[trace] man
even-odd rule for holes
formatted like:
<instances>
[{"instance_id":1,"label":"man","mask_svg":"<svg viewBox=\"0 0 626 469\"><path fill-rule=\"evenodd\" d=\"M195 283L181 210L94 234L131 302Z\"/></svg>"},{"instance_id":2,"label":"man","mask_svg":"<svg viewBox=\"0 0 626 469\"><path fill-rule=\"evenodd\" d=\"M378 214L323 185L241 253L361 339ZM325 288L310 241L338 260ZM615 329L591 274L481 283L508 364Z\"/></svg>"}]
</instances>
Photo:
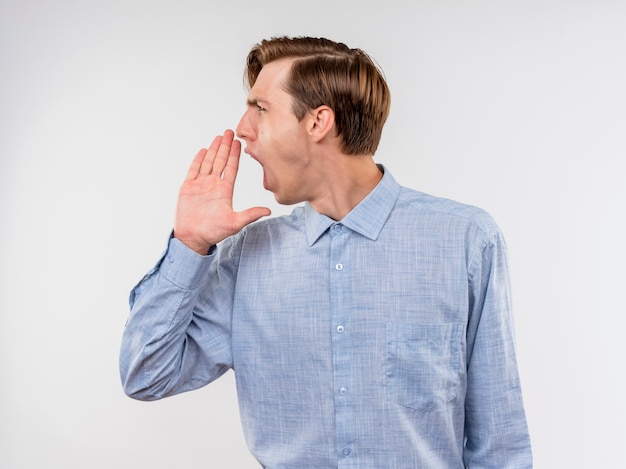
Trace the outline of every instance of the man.
<instances>
[{"instance_id":1,"label":"man","mask_svg":"<svg viewBox=\"0 0 626 469\"><path fill-rule=\"evenodd\" d=\"M248 55L247 76L250 86L246 111L237 128L237 136L246 142L246 152L263 166L263 184L281 204L305 203L289 215L253 222L271 212L260 206L235 213L231 207L241 147L230 130L196 155L180 190L172 238L162 259L131 293L131 311L123 339L120 366L125 392L136 399L152 400L201 387L234 369L245 436L253 455L266 468L528 468L533 465L516 363L505 244L493 219L481 209L434 197L399 186L388 171L372 160L389 110L390 94L381 73L365 53L325 39L284 37L260 42Z\"/></svg>"}]
</instances>

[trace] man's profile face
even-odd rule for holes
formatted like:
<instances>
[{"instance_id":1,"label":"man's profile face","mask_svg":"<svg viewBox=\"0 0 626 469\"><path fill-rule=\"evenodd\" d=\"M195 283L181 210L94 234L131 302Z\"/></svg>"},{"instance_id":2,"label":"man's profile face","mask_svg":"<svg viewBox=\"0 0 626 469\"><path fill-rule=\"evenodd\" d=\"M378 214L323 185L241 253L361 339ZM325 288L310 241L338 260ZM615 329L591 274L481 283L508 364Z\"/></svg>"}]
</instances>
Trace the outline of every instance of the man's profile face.
<instances>
[{"instance_id":1,"label":"man's profile face","mask_svg":"<svg viewBox=\"0 0 626 469\"><path fill-rule=\"evenodd\" d=\"M266 64L260 72L254 85L250 90L247 101L247 108L238 125L236 132L237 136L246 142L245 152L262 165L264 176L264 188L274 193L277 202L284 204L293 204L308 200L310 196L307 172L310 168L310 159L307 151L308 139L307 127L308 121L307 116L299 123L293 111L293 97L284 90L283 85L289 74L293 60L283 59Z\"/></svg>"}]
</instances>

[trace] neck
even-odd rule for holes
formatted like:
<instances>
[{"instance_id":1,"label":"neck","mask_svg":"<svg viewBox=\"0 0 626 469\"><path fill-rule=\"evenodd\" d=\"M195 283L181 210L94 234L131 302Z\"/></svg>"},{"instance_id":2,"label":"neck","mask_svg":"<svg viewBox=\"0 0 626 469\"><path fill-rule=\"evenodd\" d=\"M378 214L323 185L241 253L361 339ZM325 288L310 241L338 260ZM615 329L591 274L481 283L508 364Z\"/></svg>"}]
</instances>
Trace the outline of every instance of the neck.
<instances>
[{"instance_id":1,"label":"neck","mask_svg":"<svg viewBox=\"0 0 626 469\"><path fill-rule=\"evenodd\" d=\"M374 161L372 156L353 156L341 154L337 154L332 158L326 159L325 169L320 180L320 184L315 196L309 202L314 209L319 213L327 216L334 220L341 220L372 191L382 178L382 173Z\"/></svg>"}]
</instances>

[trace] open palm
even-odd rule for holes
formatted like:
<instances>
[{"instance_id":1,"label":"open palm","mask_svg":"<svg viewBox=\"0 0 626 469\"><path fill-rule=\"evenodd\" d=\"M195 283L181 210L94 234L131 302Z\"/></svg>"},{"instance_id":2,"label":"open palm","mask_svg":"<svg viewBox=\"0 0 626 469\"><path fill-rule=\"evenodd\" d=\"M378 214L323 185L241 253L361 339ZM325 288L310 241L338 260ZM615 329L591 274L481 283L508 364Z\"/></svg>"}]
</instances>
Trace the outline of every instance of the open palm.
<instances>
[{"instance_id":1,"label":"open palm","mask_svg":"<svg viewBox=\"0 0 626 469\"><path fill-rule=\"evenodd\" d=\"M255 207L237 212L233 211L232 203L234 186L238 170L242 144L234 138L233 130L227 130L223 135L215 138L209 148L200 150L194 158L179 192L173 235L191 249L200 254L206 254L211 246L236 233L245 226L271 213L267 207Z\"/></svg>"}]
</instances>

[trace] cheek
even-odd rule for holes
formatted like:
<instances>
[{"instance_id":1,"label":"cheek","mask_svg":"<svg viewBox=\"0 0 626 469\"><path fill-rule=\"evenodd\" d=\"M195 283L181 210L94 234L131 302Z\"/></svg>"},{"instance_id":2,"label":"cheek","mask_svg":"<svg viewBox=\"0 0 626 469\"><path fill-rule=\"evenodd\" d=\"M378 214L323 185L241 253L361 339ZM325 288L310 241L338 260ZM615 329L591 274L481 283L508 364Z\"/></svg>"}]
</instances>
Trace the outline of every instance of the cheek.
<instances>
[{"instance_id":1,"label":"cheek","mask_svg":"<svg viewBox=\"0 0 626 469\"><path fill-rule=\"evenodd\" d=\"M261 124L257 126L257 138L264 140L267 143L271 143L271 134L272 136L271 128L267 128L269 126Z\"/></svg>"}]
</instances>

